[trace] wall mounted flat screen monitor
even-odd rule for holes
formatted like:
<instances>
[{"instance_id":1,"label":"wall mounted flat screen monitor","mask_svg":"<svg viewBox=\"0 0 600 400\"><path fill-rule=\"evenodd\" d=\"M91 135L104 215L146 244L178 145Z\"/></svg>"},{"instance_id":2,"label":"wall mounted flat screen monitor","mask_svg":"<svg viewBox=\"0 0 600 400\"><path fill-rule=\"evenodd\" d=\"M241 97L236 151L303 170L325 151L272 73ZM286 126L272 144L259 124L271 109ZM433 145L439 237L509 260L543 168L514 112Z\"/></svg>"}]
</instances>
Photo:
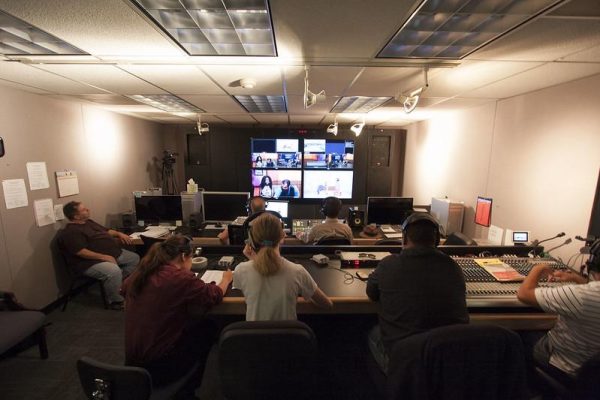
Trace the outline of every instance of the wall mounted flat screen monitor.
<instances>
[{"instance_id":1,"label":"wall mounted flat screen monitor","mask_svg":"<svg viewBox=\"0 0 600 400\"><path fill-rule=\"evenodd\" d=\"M302 164L302 154L300 151L300 146L299 139L297 139L253 138L251 141L251 156L252 168L285 169L300 169Z\"/></svg>"},{"instance_id":2,"label":"wall mounted flat screen monitor","mask_svg":"<svg viewBox=\"0 0 600 400\"><path fill-rule=\"evenodd\" d=\"M252 189L252 195L264 197L268 199L287 199L300 198L302 191L302 170L278 169L279 170L264 169L251 169Z\"/></svg>"},{"instance_id":3,"label":"wall mounted flat screen monitor","mask_svg":"<svg viewBox=\"0 0 600 400\"><path fill-rule=\"evenodd\" d=\"M267 206L265 210L274 211L280 214L282 218L287 218L288 216L288 207L289 203L288 201L270 200L267 202Z\"/></svg>"},{"instance_id":4,"label":"wall mounted flat screen monitor","mask_svg":"<svg viewBox=\"0 0 600 400\"><path fill-rule=\"evenodd\" d=\"M172 222L183 219L181 196L177 195L148 195L144 196L134 196L134 204L137 221L144 221L145 224L164 222Z\"/></svg>"},{"instance_id":5,"label":"wall mounted flat screen monitor","mask_svg":"<svg viewBox=\"0 0 600 400\"><path fill-rule=\"evenodd\" d=\"M529 232L527 231L513 231L512 235L512 239L513 243L518 244L525 244L529 242Z\"/></svg>"},{"instance_id":6,"label":"wall mounted flat screen monitor","mask_svg":"<svg viewBox=\"0 0 600 400\"><path fill-rule=\"evenodd\" d=\"M475 213L475 223L485 227L489 227L491 223L492 202L492 198L487 198L478 196L476 204Z\"/></svg>"},{"instance_id":7,"label":"wall mounted flat screen monitor","mask_svg":"<svg viewBox=\"0 0 600 400\"><path fill-rule=\"evenodd\" d=\"M353 171L335 170L304 170L304 188L303 197L309 199L325 198L330 196L334 196L343 199L352 199Z\"/></svg>"},{"instance_id":8,"label":"wall mounted flat screen monitor","mask_svg":"<svg viewBox=\"0 0 600 400\"><path fill-rule=\"evenodd\" d=\"M202 193L203 217L205 221L214 222L226 222L235 220L239 216L246 216L247 214L246 206L250 195L248 192L215 192L203 191Z\"/></svg>"},{"instance_id":9,"label":"wall mounted flat screen monitor","mask_svg":"<svg viewBox=\"0 0 600 400\"><path fill-rule=\"evenodd\" d=\"M354 162L354 141L350 140L314 139L304 139L304 149L303 165L304 169L343 169L352 170Z\"/></svg>"},{"instance_id":10,"label":"wall mounted flat screen monitor","mask_svg":"<svg viewBox=\"0 0 600 400\"><path fill-rule=\"evenodd\" d=\"M367 221L369 224L386 225L401 225L408 216L412 213L413 207L413 198L395 197L368 197L367 202Z\"/></svg>"}]
</instances>

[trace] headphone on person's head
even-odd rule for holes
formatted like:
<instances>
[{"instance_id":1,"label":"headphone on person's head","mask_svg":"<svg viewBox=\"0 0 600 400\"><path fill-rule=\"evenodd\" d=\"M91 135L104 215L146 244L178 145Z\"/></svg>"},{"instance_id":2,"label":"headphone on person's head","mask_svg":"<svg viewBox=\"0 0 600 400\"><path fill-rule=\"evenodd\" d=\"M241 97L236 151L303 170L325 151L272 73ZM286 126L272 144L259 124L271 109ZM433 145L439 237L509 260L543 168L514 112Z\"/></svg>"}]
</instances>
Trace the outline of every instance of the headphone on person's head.
<instances>
[{"instance_id":1,"label":"headphone on person's head","mask_svg":"<svg viewBox=\"0 0 600 400\"><path fill-rule=\"evenodd\" d=\"M588 273L593 272L600 273L600 239L596 239L590 247L590 255L588 259L585 264L587 267Z\"/></svg>"},{"instance_id":2,"label":"headphone on person's head","mask_svg":"<svg viewBox=\"0 0 600 400\"><path fill-rule=\"evenodd\" d=\"M245 235L245 239L248 239L247 245L248 243L252 249L256 252L263 246L257 245L252 236L251 231L252 228L251 223L257 218L264 213L268 213L273 215L279 219L281 223L282 229L284 229L285 225L283 221L283 218L278 212L270 210L261 210L263 211L258 211L247 218L244 222L243 226L243 230Z\"/></svg>"},{"instance_id":3,"label":"headphone on person's head","mask_svg":"<svg viewBox=\"0 0 600 400\"><path fill-rule=\"evenodd\" d=\"M334 196L330 196L323 199L321 204L320 211L323 215L323 216L327 217L328 213L329 212L331 207L336 206L341 209L341 200Z\"/></svg>"},{"instance_id":4,"label":"headphone on person's head","mask_svg":"<svg viewBox=\"0 0 600 400\"><path fill-rule=\"evenodd\" d=\"M253 213L252 208L251 206L253 201L258 198L262 199L265 203L265 208L268 204L268 203L267 199L262 196L258 195L259 196L251 196L247 201L246 205L246 209L248 216L251 216Z\"/></svg>"},{"instance_id":5,"label":"headphone on person's head","mask_svg":"<svg viewBox=\"0 0 600 400\"><path fill-rule=\"evenodd\" d=\"M403 243L406 244L407 240L407 230L409 226L418 222L426 222L433 226L434 230L435 240L434 244L436 248L440 243L440 228L439 223L436 218L431 215L427 213L421 212L412 213L412 214L406 218L402 225L403 237Z\"/></svg>"}]
</instances>

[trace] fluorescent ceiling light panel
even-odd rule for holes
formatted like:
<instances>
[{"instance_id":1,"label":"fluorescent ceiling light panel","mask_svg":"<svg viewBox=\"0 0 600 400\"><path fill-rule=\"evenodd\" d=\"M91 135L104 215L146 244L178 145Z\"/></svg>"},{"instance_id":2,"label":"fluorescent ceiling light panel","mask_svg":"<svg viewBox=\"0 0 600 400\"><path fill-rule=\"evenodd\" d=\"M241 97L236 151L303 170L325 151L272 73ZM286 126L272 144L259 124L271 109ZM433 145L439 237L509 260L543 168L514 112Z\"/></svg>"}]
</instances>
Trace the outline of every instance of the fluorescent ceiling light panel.
<instances>
[{"instance_id":1,"label":"fluorescent ceiling light panel","mask_svg":"<svg viewBox=\"0 0 600 400\"><path fill-rule=\"evenodd\" d=\"M205 111L195 106L176 96L168 94L159 94L157 95L131 95L127 97L137 101L168 112L194 112L196 113Z\"/></svg>"},{"instance_id":2,"label":"fluorescent ceiling light panel","mask_svg":"<svg viewBox=\"0 0 600 400\"><path fill-rule=\"evenodd\" d=\"M452 60L461 59L514 29L542 14L551 8L567 0L508 1L504 0L425 0L400 29L396 34L378 54L377 58L413 58L446 59Z\"/></svg>"},{"instance_id":3,"label":"fluorescent ceiling light panel","mask_svg":"<svg viewBox=\"0 0 600 400\"><path fill-rule=\"evenodd\" d=\"M284 96L247 95L236 95L235 98L249 113L283 113L287 112L286 102Z\"/></svg>"},{"instance_id":4,"label":"fluorescent ceiling light panel","mask_svg":"<svg viewBox=\"0 0 600 400\"><path fill-rule=\"evenodd\" d=\"M7 13L0 11L0 54L11 55L20 55L24 54L41 55L86 55L89 54L68 43Z\"/></svg>"},{"instance_id":5,"label":"fluorescent ceiling light panel","mask_svg":"<svg viewBox=\"0 0 600 400\"><path fill-rule=\"evenodd\" d=\"M130 0L136 5L181 46L189 55L196 56L222 55L227 56L277 56L270 11L268 0L135 0Z\"/></svg>"},{"instance_id":6,"label":"fluorescent ceiling light panel","mask_svg":"<svg viewBox=\"0 0 600 400\"><path fill-rule=\"evenodd\" d=\"M333 113L367 113L372 110L382 105L391 99L391 97L374 97L354 96L349 97L342 97L333 108L330 112Z\"/></svg>"}]
</instances>

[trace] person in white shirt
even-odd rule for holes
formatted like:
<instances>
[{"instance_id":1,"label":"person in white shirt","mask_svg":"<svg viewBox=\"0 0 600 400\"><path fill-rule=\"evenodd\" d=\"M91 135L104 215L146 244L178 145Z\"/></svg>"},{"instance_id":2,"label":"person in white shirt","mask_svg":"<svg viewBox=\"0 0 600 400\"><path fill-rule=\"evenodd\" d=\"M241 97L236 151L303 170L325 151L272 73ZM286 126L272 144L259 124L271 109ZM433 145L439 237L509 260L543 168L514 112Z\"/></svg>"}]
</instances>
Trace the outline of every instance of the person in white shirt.
<instances>
[{"instance_id":1,"label":"person in white shirt","mask_svg":"<svg viewBox=\"0 0 600 400\"><path fill-rule=\"evenodd\" d=\"M331 196L324 199L322 203L321 210L326 219L325 219L324 223L314 226L308 233L304 232L300 232L295 236L306 243L315 243L324 237L339 238L347 238L352 244L353 236L352 229L346 224L338 222L338 216L341 210L342 204L341 200L336 197Z\"/></svg>"},{"instance_id":2,"label":"person in white shirt","mask_svg":"<svg viewBox=\"0 0 600 400\"><path fill-rule=\"evenodd\" d=\"M305 268L301 265L292 263L281 256L280 251L280 244L285 236L283 230L281 221L269 212L264 212L249 223L248 239L243 252L250 261L238 264L235 270L233 285L243 292L247 306L246 315L246 320L250 321L263 320L297 320L296 307L297 299L300 295L307 301L321 308L331 308L334 304L321 290Z\"/></svg>"},{"instance_id":3,"label":"person in white shirt","mask_svg":"<svg viewBox=\"0 0 600 400\"><path fill-rule=\"evenodd\" d=\"M541 263L534 266L519 288L517 295L518 299L526 304L539 307L546 312L558 314L558 318L554 327L536 343L533 352L533 357L537 364L547 367L552 366L573 377L582 364L600 351L600 282L600 238L591 245L590 256L585 265L588 275L579 274L573 271L554 271L546 264ZM538 280L546 276L551 281L567 282L571 284L554 287L538 287Z\"/></svg>"}]
</instances>

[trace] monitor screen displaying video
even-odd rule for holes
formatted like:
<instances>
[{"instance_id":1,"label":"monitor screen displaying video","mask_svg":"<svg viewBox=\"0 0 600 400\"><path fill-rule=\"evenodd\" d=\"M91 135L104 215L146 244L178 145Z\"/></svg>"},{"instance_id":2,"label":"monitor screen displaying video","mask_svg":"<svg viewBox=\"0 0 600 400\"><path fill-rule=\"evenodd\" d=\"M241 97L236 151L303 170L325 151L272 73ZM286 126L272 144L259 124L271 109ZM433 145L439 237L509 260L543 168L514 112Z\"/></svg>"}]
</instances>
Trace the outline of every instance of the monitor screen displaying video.
<instances>
[{"instance_id":1,"label":"monitor screen displaying video","mask_svg":"<svg viewBox=\"0 0 600 400\"><path fill-rule=\"evenodd\" d=\"M262 169L251 169L252 181L252 195L264 197L268 199L287 199L300 198L302 191L302 172L299 170L284 170Z\"/></svg>"},{"instance_id":2,"label":"monitor screen displaying video","mask_svg":"<svg viewBox=\"0 0 600 400\"><path fill-rule=\"evenodd\" d=\"M251 156L252 168L296 169L300 169L302 165L302 154L299 150L299 139L276 139L272 138L266 139L259 139L253 138L251 144Z\"/></svg>"},{"instance_id":3,"label":"monitor screen displaying video","mask_svg":"<svg viewBox=\"0 0 600 400\"><path fill-rule=\"evenodd\" d=\"M347 169L352 170L354 163L354 141L348 140L316 139L304 139L304 161L303 165L305 169Z\"/></svg>"},{"instance_id":4,"label":"monitor screen displaying video","mask_svg":"<svg viewBox=\"0 0 600 400\"><path fill-rule=\"evenodd\" d=\"M353 171L313 170L304 170L304 192L303 197L308 199L325 198L330 196L334 196L343 199L352 199Z\"/></svg>"},{"instance_id":5,"label":"monitor screen displaying video","mask_svg":"<svg viewBox=\"0 0 600 400\"><path fill-rule=\"evenodd\" d=\"M171 222L181 220L183 220L183 216L181 196L177 195L148 195L144 196L134 196L134 204L137 221L143 221L147 224L162 222Z\"/></svg>"},{"instance_id":6,"label":"monitor screen displaying video","mask_svg":"<svg viewBox=\"0 0 600 400\"><path fill-rule=\"evenodd\" d=\"M289 202L287 201L273 200L269 200L267 203L266 210L270 211L274 211L280 214L282 218L287 218L288 216L288 208Z\"/></svg>"}]
</instances>

